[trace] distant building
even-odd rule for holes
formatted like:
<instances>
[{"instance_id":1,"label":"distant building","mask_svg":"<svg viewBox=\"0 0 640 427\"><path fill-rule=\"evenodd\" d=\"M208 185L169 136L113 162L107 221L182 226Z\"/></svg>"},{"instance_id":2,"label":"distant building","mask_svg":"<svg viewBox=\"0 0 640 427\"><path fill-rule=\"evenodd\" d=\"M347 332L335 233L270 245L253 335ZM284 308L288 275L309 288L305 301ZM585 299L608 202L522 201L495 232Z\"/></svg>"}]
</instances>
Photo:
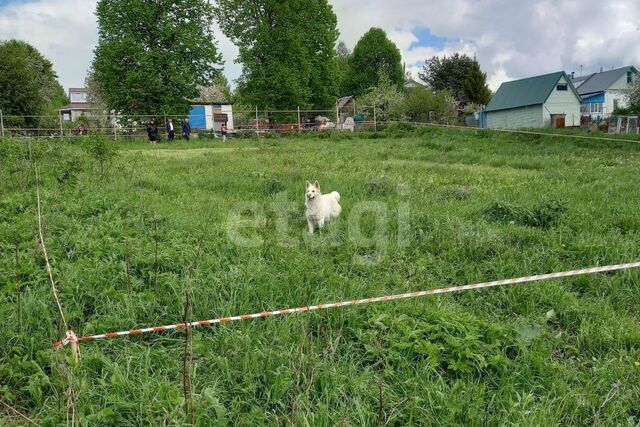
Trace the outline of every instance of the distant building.
<instances>
[{"instance_id":1,"label":"distant building","mask_svg":"<svg viewBox=\"0 0 640 427\"><path fill-rule=\"evenodd\" d=\"M629 87L636 79L640 78L638 70L633 66L627 66L620 68L587 75L578 77L572 77L572 81L582 99L582 113L585 115L590 115L592 119L605 118L609 117L617 108L624 108L628 106L626 99Z\"/></svg>"},{"instance_id":2,"label":"distant building","mask_svg":"<svg viewBox=\"0 0 640 427\"><path fill-rule=\"evenodd\" d=\"M526 128L562 127L580 126L580 109L581 99L569 77L564 71L549 74L503 83L500 87L487 106L482 121L483 127L511 129Z\"/></svg>"},{"instance_id":3,"label":"distant building","mask_svg":"<svg viewBox=\"0 0 640 427\"><path fill-rule=\"evenodd\" d=\"M224 102L193 102L191 106L189 117L192 129L199 130L212 130L219 131L224 122L229 130L234 130L233 109L233 104Z\"/></svg>"},{"instance_id":4,"label":"distant building","mask_svg":"<svg viewBox=\"0 0 640 427\"><path fill-rule=\"evenodd\" d=\"M418 82L413 79L407 79L409 80L405 80L404 87L405 88L419 88L424 87L426 86Z\"/></svg>"},{"instance_id":5,"label":"distant building","mask_svg":"<svg viewBox=\"0 0 640 427\"><path fill-rule=\"evenodd\" d=\"M349 117L354 117L356 113L356 104L355 106L356 101L354 96L344 96L346 97L339 98L336 102L336 109L338 113L339 117L339 122L342 123Z\"/></svg>"},{"instance_id":6,"label":"distant building","mask_svg":"<svg viewBox=\"0 0 640 427\"><path fill-rule=\"evenodd\" d=\"M98 110L95 105L88 102L88 90L85 88L69 88L68 93L71 103L64 106L59 109L59 113L62 117L64 121L74 121L83 116L89 117Z\"/></svg>"}]
</instances>

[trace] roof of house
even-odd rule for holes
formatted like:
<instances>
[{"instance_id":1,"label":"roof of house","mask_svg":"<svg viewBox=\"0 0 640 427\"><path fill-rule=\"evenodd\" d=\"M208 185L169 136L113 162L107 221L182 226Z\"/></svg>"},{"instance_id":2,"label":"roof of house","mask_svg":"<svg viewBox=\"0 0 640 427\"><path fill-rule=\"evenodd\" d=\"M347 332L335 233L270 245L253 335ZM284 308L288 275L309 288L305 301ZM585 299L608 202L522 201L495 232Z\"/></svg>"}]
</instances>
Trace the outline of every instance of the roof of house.
<instances>
[{"instance_id":1,"label":"roof of house","mask_svg":"<svg viewBox=\"0 0 640 427\"><path fill-rule=\"evenodd\" d=\"M586 76L572 77L571 80L572 82L577 89L581 83L588 79L592 75L584 75Z\"/></svg>"},{"instance_id":2,"label":"roof of house","mask_svg":"<svg viewBox=\"0 0 640 427\"><path fill-rule=\"evenodd\" d=\"M78 110L92 110L99 109L92 104L82 102L84 103L71 103L63 106L59 108L59 111Z\"/></svg>"},{"instance_id":3,"label":"roof of house","mask_svg":"<svg viewBox=\"0 0 640 427\"><path fill-rule=\"evenodd\" d=\"M632 66L628 66L616 69L593 74L574 79L574 81L581 81L580 78L585 82L578 86L577 90L580 95L593 94L606 91L607 89L622 77L626 75L628 71L634 70L637 74L638 70Z\"/></svg>"},{"instance_id":4,"label":"roof of house","mask_svg":"<svg viewBox=\"0 0 640 427\"><path fill-rule=\"evenodd\" d=\"M407 88L423 87L425 86L421 83L413 79L405 80L404 87Z\"/></svg>"},{"instance_id":5,"label":"roof of house","mask_svg":"<svg viewBox=\"0 0 640 427\"><path fill-rule=\"evenodd\" d=\"M538 76L507 82L502 84L487 106L485 111L495 111L542 104L547 100L554 89L560 78L564 76L570 87L578 99L581 99L575 88L564 71Z\"/></svg>"},{"instance_id":6,"label":"roof of house","mask_svg":"<svg viewBox=\"0 0 640 427\"><path fill-rule=\"evenodd\" d=\"M354 96L344 96L346 97L339 98L337 101L337 107L338 109L342 109L344 107L350 102L354 99Z\"/></svg>"}]
</instances>

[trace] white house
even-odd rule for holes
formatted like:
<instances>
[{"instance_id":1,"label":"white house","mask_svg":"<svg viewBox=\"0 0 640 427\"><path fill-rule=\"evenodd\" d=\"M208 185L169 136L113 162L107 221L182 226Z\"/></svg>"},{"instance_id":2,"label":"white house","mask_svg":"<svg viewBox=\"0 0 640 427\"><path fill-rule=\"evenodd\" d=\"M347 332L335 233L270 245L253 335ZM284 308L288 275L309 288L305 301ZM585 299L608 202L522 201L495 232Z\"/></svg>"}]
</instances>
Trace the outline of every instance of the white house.
<instances>
[{"instance_id":1,"label":"white house","mask_svg":"<svg viewBox=\"0 0 640 427\"><path fill-rule=\"evenodd\" d=\"M607 118L618 108L624 108L628 106L626 95L630 86L636 79L640 78L638 70L633 66L628 66L621 68L592 74L585 76L571 78L574 84L583 101L582 112L586 115L590 115L592 119Z\"/></svg>"},{"instance_id":2,"label":"white house","mask_svg":"<svg viewBox=\"0 0 640 427\"><path fill-rule=\"evenodd\" d=\"M557 72L549 74L503 83L486 107L483 120L483 127L508 129L529 128L571 127L580 125L580 110L581 98L565 72Z\"/></svg>"},{"instance_id":3,"label":"white house","mask_svg":"<svg viewBox=\"0 0 640 427\"><path fill-rule=\"evenodd\" d=\"M64 106L59 109L59 111L64 121L74 121L83 115L88 117L98 110L95 106L88 101L88 90L85 88L69 88L69 96L71 103Z\"/></svg>"},{"instance_id":4,"label":"white house","mask_svg":"<svg viewBox=\"0 0 640 427\"><path fill-rule=\"evenodd\" d=\"M192 102L189 116L190 121L193 129L220 131L222 124L226 124L229 130L234 130L233 108L233 104L224 102L216 103Z\"/></svg>"}]
</instances>

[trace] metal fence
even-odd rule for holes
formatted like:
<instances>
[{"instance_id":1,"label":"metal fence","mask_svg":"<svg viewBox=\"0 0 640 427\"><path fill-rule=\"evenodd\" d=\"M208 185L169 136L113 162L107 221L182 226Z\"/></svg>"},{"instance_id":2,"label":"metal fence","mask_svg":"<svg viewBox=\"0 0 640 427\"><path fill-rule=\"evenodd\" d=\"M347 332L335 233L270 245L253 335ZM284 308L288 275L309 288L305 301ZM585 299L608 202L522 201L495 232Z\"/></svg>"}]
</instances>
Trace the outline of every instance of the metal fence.
<instances>
[{"instance_id":1,"label":"metal fence","mask_svg":"<svg viewBox=\"0 0 640 427\"><path fill-rule=\"evenodd\" d=\"M581 119L581 129L591 131L599 131L611 134L640 134L640 117L637 115L613 115L605 117L603 116L593 116L589 114L584 114Z\"/></svg>"},{"instance_id":2,"label":"metal fence","mask_svg":"<svg viewBox=\"0 0 640 427\"><path fill-rule=\"evenodd\" d=\"M89 111L72 120L62 115L17 116L4 114L0 110L0 137L30 137L63 138L90 135L101 135L117 138L135 138L147 136L147 129L151 122L156 124L159 135L166 134L166 125L171 118L176 137L181 137L183 120L190 119L192 137L220 137L222 123L226 125L228 134L258 134L278 132L299 132L333 130L348 131L377 131L379 127L378 110L374 106L354 105L322 110L301 109L281 110L240 109L224 114L216 113L206 114L200 113L180 114L128 115L98 114Z\"/></svg>"}]
</instances>

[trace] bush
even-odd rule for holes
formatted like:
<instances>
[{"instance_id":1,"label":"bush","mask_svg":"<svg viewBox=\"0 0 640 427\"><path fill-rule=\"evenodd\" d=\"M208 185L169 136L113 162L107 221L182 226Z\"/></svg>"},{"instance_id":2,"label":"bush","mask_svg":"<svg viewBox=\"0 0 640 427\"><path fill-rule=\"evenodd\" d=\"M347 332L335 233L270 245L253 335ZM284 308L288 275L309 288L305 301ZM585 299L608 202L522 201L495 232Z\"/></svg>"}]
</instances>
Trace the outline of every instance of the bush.
<instances>
[{"instance_id":1,"label":"bush","mask_svg":"<svg viewBox=\"0 0 640 427\"><path fill-rule=\"evenodd\" d=\"M101 177L103 177L107 168L118 154L117 146L107 138L102 136L93 136L86 139L85 151L98 163Z\"/></svg>"},{"instance_id":2,"label":"bush","mask_svg":"<svg viewBox=\"0 0 640 427\"><path fill-rule=\"evenodd\" d=\"M454 121L457 117L457 109L455 101L449 92L445 91L434 93L430 89L422 87L416 88L409 88L405 90L405 106L406 116L409 121L423 123L437 121Z\"/></svg>"}]
</instances>

